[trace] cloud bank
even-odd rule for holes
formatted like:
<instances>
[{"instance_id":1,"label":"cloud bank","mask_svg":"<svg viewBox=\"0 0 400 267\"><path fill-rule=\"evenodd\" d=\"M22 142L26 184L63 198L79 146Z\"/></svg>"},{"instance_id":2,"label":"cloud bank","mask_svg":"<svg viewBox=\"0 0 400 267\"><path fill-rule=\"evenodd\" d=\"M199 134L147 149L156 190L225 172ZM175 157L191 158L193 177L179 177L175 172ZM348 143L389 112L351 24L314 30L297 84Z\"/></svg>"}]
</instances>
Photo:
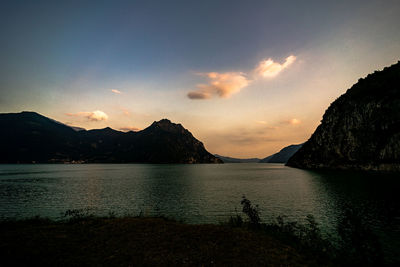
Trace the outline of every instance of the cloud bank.
<instances>
[{"instance_id":1,"label":"cloud bank","mask_svg":"<svg viewBox=\"0 0 400 267\"><path fill-rule=\"evenodd\" d=\"M239 92L243 88L247 86L250 82L246 77L244 73L240 72L228 72L224 73L212 72L202 74L198 74L205 76L209 78L209 83L205 84L197 84L197 90L189 92L187 96L191 99L208 99L214 96L217 96L223 98L227 98L234 94Z\"/></svg>"},{"instance_id":2,"label":"cloud bank","mask_svg":"<svg viewBox=\"0 0 400 267\"><path fill-rule=\"evenodd\" d=\"M210 99L214 97L227 98L234 94L238 93L241 89L246 87L250 84L251 80L248 79L246 74L242 72L226 72L224 73L213 72L199 73L198 75L206 76L210 81L206 84L197 84L197 90L191 91L187 94L188 99L199 100ZM283 70L289 67L296 59L295 55L291 55L286 58L284 63L281 64L273 61L271 58L261 61L253 71L257 76L264 77L275 77Z\"/></svg>"},{"instance_id":3,"label":"cloud bank","mask_svg":"<svg viewBox=\"0 0 400 267\"><path fill-rule=\"evenodd\" d=\"M86 112L70 113L66 113L66 115L71 116L78 117L82 117L88 120L89 121L104 121L108 119L108 115L102 111L98 110L91 112Z\"/></svg>"}]
</instances>

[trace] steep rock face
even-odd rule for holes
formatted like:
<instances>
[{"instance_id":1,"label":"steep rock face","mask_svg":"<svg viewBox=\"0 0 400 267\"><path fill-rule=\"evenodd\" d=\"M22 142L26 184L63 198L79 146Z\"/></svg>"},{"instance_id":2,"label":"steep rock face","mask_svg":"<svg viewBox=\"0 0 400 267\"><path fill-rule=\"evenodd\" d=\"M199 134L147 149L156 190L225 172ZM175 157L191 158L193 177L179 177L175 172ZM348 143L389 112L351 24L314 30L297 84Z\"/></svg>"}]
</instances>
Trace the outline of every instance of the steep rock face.
<instances>
[{"instance_id":1,"label":"steep rock face","mask_svg":"<svg viewBox=\"0 0 400 267\"><path fill-rule=\"evenodd\" d=\"M23 112L21 113L0 114L0 145L1 149L0 158L0 163L37 163L60 162L111 163L128 163L132 162L153 163L222 163L222 161L208 152L202 143L180 124L175 124L165 119L154 123L143 131L126 133L114 130L108 127L103 129L77 131L70 127L43 116L34 112Z\"/></svg>"},{"instance_id":2,"label":"steep rock face","mask_svg":"<svg viewBox=\"0 0 400 267\"><path fill-rule=\"evenodd\" d=\"M400 61L398 63L369 75L365 79L361 79L334 102L330 106L326 111L321 123L311 137L295 155L289 159L287 166L314 169L324 168L331 169L345 169L391 171L400 171Z\"/></svg>"}]
</instances>

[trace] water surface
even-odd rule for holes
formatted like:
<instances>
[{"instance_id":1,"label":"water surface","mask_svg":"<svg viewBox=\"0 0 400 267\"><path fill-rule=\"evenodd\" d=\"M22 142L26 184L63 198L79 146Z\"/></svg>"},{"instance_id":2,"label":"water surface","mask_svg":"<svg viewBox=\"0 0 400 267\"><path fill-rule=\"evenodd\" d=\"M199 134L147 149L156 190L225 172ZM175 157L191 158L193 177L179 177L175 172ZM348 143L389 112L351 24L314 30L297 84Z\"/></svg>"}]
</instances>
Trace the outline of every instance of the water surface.
<instances>
[{"instance_id":1,"label":"water surface","mask_svg":"<svg viewBox=\"0 0 400 267\"><path fill-rule=\"evenodd\" d=\"M400 246L400 197L398 193L400 188L399 176L378 174L343 172L315 172L286 167L280 164L210 164L188 165L140 164L104 164L60 165L35 164L31 165L0 165L0 218L24 218L38 215L57 219L68 209L90 209L93 214L104 215L113 212L118 215L137 215L141 212L145 215L160 215L169 216L190 223L215 223L226 221L228 217L241 209L240 200L243 195L260 206L263 221L270 221L279 215L286 215L288 220L302 221L307 214L313 215L326 233L333 233L346 204L365 212L364 217L381 237L390 251L395 254Z\"/></svg>"}]
</instances>

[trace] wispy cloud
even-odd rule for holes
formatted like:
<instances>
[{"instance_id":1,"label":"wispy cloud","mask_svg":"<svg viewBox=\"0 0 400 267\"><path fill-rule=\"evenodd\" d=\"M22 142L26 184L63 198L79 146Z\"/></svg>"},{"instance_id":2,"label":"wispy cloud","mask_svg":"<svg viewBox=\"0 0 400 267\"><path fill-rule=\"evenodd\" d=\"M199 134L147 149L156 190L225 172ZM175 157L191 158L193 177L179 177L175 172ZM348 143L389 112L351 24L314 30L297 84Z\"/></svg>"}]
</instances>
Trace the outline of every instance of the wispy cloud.
<instances>
[{"instance_id":1,"label":"wispy cloud","mask_svg":"<svg viewBox=\"0 0 400 267\"><path fill-rule=\"evenodd\" d=\"M111 89L111 93L112 92L116 94L122 94L122 92L116 89Z\"/></svg>"},{"instance_id":2,"label":"wispy cloud","mask_svg":"<svg viewBox=\"0 0 400 267\"><path fill-rule=\"evenodd\" d=\"M284 63L281 64L277 62L274 62L271 58L261 61L255 69L255 72L259 75L260 75L264 77L274 77L278 75L281 71L289 67L296 59L295 55L291 55L286 58Z\"/></svg>"},{"instance_id":3,"label":"wispy cloud","mask_svg":"<svg viewBox=\"0 0 400 267\"><path fill-rule=\"evenodd\" d=\"M292 126L293 125L301 124L301 121L299 119L293 118L294 119L290 119L289 122Z\"/></svg>"},{"instance_id":4,"label":"wispy cloud","mask_svg":"<svg viewBox=\"0 0 400 267\"><path fill-rule=\"evenodd\" d=\"M291 118L293 119L285 120L281 121L281 124L296 125L298 125L302 123L301 120L300 120L296 118Z\"/></svg>"},{"instance_id":5,"label":"wispy cloud","mask_svg":"<svg viewBox=\"0 0 400 267\"><path fill-rule=\"evenodd\" d=\"M188 98L193 99L208 99L212 97L212 94L209 92L202 91L200 90L196 90L198 91L194 91L190 92L187 94Z\"/></svg>"},{"instance_id":6,"label":"wispy cloud","mask_svg":"<svg viewBox=\"0 0 400 267\"><path fill-rule=\"evenodd\" d=\"M227 141L233 144L246 145L244 146L250 145L254 145L262 143L279 141L278 140L278 139L272 137L252 136L239 136L234 135L230 136L226 136Z\"/></svg>"},{"instance_id":7,"label":"wispy cloud","mask_svg":"<svg viewBox=\"0 0 400 267\"><path fill-rule=\"evenodd\" d=\"M220 142L228 143L231 145L241 145L245 146L262 144L264 143L277 141L279 139L275 135L275 129L265 128L258 131L246 129L236 128L237 129L232 129L227 133L216 133L214 138L218 138Z\"/></svg>"},{"instance_id":8,"label":"wispy cloud","mask_svg":"<svg viewBox=\"0 0 400 267\"><path fill-rule=\"evenodd\" d=\"M129 117L130 115L131 117L131 112L127 109L122 107L120 108L124 115Z\"/></svg>"},{"instance_id":9,"label":"wispy cloud","mask_svg":"<svg viewBox=\"0 0 400 267\"><path fill-rule=\"evenodd\" d=\"M258 126L265 130L276 130L280 128L277 126L271 125L265 121L261 121L263 120L259 121L255 121L256 125L257 124L261 126ZM263 132L262 130L261 132Z\"/></svg>"},{"instance_id":10,"label":"wispy cloud","mask_svg":"<svg viewBox=\"0 0 400 267\"><path fill-rule=\"evenodd\" d=\"M84 112L70 113L66 113L66 115L71 116L77 117L81 117L85 118L90 121L104 121L108 119L108 115L102 111L98 110L91 112Z\"/></svg>"},{"instance_id":11,"label":"wispy cloud","mask_svg":"<svg viewBox=\"0 0 400 267\"><path fill-rule=\"evenodd\" d=\"M237 93L243 88L247 86L250 82L246 77L244 73L240 72L228 72L224 73L212 72L204 73L198 74L208 77L210 81L206 84L197 84L197 90L189 92L187 96L191 99L208 99L214 96L225 98L229 97L233 94Z\"/></svg>"},{"instance_id":12,"label":"wispy cloud","mask_svg":"<svg viewBox=\"0 0 400 267\"><path fill-rule=\"evenodd\" d=\"M130 126L125 126L127 127L122 127L118 129L121 131L127 132L132 131L138 131L141 129L136 127Z\"/></svg>"}]
</instances>

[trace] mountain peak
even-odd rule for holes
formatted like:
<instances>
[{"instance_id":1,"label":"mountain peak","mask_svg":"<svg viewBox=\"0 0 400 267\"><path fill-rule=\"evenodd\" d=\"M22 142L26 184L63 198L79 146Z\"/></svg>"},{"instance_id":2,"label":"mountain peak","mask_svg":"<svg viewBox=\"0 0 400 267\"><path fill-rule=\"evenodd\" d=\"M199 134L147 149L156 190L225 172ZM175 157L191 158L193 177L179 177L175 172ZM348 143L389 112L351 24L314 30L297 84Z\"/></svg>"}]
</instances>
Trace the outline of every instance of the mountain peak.
<instances>
[{"instance_id":1,"label":"mountain peak","mask_svg":"<svg viewBox=\"0 0 400 267\"><path fill-rule=\"evenodd\" d=\"M27 114L33 114L40 115L38 113L31 111L23 111L20 113Z\"/></svg>"},{"instance_id":2,"label":"mountain peak","mask_svg":"<svg viewBox=\"0 0 400 267\"><path fill-rule=\"evenodd\" d=\"M158 121L155 121L151 124L154 125L162 126L169 125L176 125L173 123L168 119L164 118L165 119L162 119Z\"/></svg>"},{"instance_id":3,"label":"mountain peak","mask_svg":"<svg viewBox=\"0 0 400 267\"><path fill-rule=\"evenodd\" d=\"M27 117L46 117L36 112L30 111L23 111L19 113L13 113L16 114L20 114Z\"/></svg>"},{"instance_id":4,"label":"mountain peak","mask_svg":"<svg viewBox=\"0 0 400 267\"><path fill-rule=\"evenodd\" d=\"M165 118L158 121L154 121L150 127L153 128L158 128L168 132L183 132L186 130L181 124L177 124L172 122L168 119L165 119Z\"/></svg>"},{"instance_id":5,"label":"mountain peak","mask_svg":"<svg viewBox=\"0 0 400 267\"><path fill-rule=\"evenodd\" d=\"M161 120L157 122L155 120L155 123L172 123L169 119L165 118L161 119Z\"/></svg>"}]
</instances>

